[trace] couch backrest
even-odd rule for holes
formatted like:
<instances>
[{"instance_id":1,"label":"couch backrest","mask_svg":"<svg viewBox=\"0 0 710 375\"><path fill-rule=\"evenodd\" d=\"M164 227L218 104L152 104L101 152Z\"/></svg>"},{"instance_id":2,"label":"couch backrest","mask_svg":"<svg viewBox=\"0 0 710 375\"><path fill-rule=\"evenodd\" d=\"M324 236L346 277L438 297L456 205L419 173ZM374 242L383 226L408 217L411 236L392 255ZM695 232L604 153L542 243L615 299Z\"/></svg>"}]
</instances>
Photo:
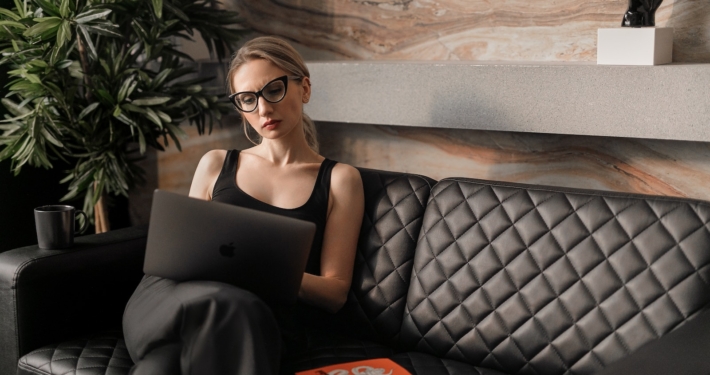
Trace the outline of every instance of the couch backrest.
<instances>
[{"instance_id":1,"label":"couch backrest","mask_svg":"<svg viewBox=\"0 0 710 375\"><path fill-rule=\"evenodd\" d=\"M406 347L514 374L591 374L674 329L706 308L710 299L710 206L705 202L691 200L605 192L541 187L452 178L440 181L432 190L418 241L400 340Z\"/></svg>"},{"instance_id":2,"label":"couch backrest","mask_svg":"<svg viewBox=\"0 0 710 375\"><path fill-rule=\"evenodd\" d=\"M394 342L400 330L411 273L412 263L426 203L429 197L430 189L435 181L427 177L410 174L363 169L360 170L365 192L365 211L359 240L351 289L347 304L339 313L341 321L346 322L350 331L363 338L386 342Z\"/></svg>"}]
</instances>

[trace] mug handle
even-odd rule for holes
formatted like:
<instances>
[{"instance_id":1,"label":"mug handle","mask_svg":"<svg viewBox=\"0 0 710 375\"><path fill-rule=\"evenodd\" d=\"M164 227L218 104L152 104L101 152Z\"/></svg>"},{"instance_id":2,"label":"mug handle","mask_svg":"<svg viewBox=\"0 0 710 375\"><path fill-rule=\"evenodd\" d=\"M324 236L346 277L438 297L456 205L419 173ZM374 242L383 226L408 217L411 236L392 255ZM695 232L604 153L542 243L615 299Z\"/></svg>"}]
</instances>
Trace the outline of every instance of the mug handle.
<instances>
[{"instance_id":1,"label":"mug handle","mask_svg":"<svg viewBox=\"0 0 710 375\"><path fill-rule=\"evenodd\" d=\"M79 229L77 233L79 234L83 234L83 233L87 228L89 224L89 220L87 215L84 211L80 210L76 210L75 215L75 219L76 217L76 215L84 215L84 219L85 219L83 226Z\"/></svg>"}]
</instances>

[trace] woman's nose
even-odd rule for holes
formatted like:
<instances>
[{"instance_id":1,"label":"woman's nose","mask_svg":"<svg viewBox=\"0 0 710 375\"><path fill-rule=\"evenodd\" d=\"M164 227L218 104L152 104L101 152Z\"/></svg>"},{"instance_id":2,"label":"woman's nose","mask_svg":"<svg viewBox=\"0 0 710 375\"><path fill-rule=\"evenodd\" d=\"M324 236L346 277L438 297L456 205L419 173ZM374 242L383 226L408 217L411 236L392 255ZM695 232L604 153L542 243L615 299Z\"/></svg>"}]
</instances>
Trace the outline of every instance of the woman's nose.
<instances>
[{"instance_id":1,"label":"woman's nose","mask_svg":"<svg viewBox=\"0 0 710 375\"><path fill-rule=\"evenodd\" d=\"M262 97L259 98L260 102L258 104L258 109L260 116L265 117L265 115L269 114L273 112L273 104L267 101L267 100Z\"/></svg>"}]
</instances>

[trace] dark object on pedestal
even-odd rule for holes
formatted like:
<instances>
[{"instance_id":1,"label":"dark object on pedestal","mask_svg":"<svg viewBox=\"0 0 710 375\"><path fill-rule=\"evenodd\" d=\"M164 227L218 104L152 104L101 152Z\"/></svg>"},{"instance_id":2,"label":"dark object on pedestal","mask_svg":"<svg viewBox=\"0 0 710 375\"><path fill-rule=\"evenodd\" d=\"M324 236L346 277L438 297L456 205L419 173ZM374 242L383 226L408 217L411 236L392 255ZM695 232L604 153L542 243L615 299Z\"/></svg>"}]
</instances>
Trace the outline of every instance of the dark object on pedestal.
<instances>
[{"instance_id":1,"label":"dark object on pedestal","mask_svg":"<svg viewBox=\"0 0 710 375\"><path fill-rule=\"evenodd\" d=\"M622 27L651 27L655 26L655 12L660 6L663 0L629 0L629 6L622 20Z\"/></svg>"}]
</instances>

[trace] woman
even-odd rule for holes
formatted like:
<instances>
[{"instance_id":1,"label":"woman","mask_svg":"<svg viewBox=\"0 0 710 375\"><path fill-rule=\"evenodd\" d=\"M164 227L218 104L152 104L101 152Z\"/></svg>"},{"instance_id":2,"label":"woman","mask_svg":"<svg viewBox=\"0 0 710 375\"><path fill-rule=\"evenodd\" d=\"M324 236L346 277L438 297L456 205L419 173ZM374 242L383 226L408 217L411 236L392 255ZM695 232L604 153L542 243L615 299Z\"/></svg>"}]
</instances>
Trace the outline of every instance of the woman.
<instances>
[{"instance_id":1,"label":"woman","mask_svg":"<svg viewBox=\"0 0 710 375\"><path fill-rule=\"evenodd\" d=\"M227 284L203 281L177 282L152 276L145 276L127 305L123 322L127 348L135 364L131 374L274 374L278 372L281 353L293 351L301 343L297 332L301 323L295 316L308 316L311 309L337 312L345 303L351 282L356 245L364 209L364 197L361 177L355 168L319 156L314 124L303 112L303 104L309 102L311 87L308 70L299 54L283 40L262 36L247 43L235 55L228 73L230 99L242 116L246 134L250 126L259 136L254 147L240 151L213 150L201 157L188 195L196 198L223 202L313 221L317 229L299 293L299 307L296 311L272 310L251 293Z\"/></svg>"}]
</instances>

